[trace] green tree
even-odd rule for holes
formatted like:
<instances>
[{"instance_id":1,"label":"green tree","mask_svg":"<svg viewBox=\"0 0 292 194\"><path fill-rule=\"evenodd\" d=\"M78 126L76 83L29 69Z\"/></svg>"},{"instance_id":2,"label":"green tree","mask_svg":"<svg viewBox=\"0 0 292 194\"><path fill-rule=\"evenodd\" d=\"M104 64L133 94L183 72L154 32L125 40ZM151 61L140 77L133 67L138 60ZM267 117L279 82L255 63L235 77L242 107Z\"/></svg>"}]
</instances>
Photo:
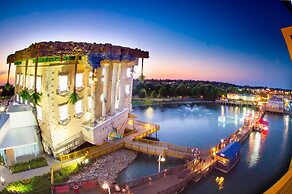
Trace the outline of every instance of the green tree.
<instances>
[{"instance_id":1,"label":"green tree","mask_svg":"<svg viewBox=\"0 0 292 194\"><path fill-rule=\"evenodd\" d=\"M146 95L146 90L143 88L142 87L139 91L138 96L140 98L145 98L147 94Z\"/></svg>"},{"instance_id":2,"label":"green tree","mask_svg":"<svg viewBox=\"0 0 292 194\"><path fill-rule=\"evenodd\" d=\"M157 96L157 94L155 90L153 90L150 95L151 98L156 98Z\"/></svg>"},{"instance_id":3,"label":"green tree","mask_svg":"<svg viewBox=\"0 0 292 194\"><path fill-rule=\"evenodd\" d=\"M186 87L184 83L181 83L177 88L176 93L177 91L177 95L182 96L186 96Z\"/></svg>"},{"instance_id":4,"label":"green tree","mask_svg":"<svg viewBox=\"0 0 292 194\"><path fill-rule=\"evenodd\" d=\"M9 82L10 76L11 63L9 63L9 66L7 74L7 83L5 84L5 88L8 92L10 90L11 86Z\"/></svg>"},{"instance_id":5,"label":"green tree","mask_svg":"<svg viewBox=\"0 0 292 194\"><path fill-rule=\"evenodd\" d=\"M41 131L38 120L37 115L37 110L36 106L40 103L41 99L41 93L37 92L37 78L38 62L38 58L35 59L35 63L34 80L34 91L30 96L30 100L33 104L33 113L37 124L36 127L37 133L42 147L42 138Z\"/></svg>"},{"instance_id":6,"label":"green tree","mask_svg":"<svg viewBox=\"0 0 292 194\"><path fill-rule=\"evenodd\" d=\"M165 86L162 86L159 90L159 92L158 97L161 98L168 96L167 95L167 90Z\"/></svg>"},{"instance_id":7,"label":"green tree","mask_svg":"<svg viewBox=\"0 0 292 194\"><path fill-rule=\"evenodd\" d=\"M19 94L20 97L25 101L25 100L29 100L30 99L30 95L27 88L24 88Z\"/></svg>"},{"instance_id":8,"label":"green tree","mask_svg":"<svg viewBox=\"0 0 292 194\"><path fill-rule=\"evenodd\" d=\"M176 90L176 86L171 86L168 91L169 96L172 97L176 97L177 95Z\"/></svg>"},{"instance_id":9,"label":"green tree","mask_svg":"<svg viewBox=\"0 0 292 194\"><path fill-rule=\"evenodd\" d=\"M75 60L74 75L74 84L73 91L69 96L69 103L74 104L76 104L79 99L79 97L76 91L76 82L77 68L79 56L77 56L79 55L75 56Z\"/></svg>"}]
</instances>

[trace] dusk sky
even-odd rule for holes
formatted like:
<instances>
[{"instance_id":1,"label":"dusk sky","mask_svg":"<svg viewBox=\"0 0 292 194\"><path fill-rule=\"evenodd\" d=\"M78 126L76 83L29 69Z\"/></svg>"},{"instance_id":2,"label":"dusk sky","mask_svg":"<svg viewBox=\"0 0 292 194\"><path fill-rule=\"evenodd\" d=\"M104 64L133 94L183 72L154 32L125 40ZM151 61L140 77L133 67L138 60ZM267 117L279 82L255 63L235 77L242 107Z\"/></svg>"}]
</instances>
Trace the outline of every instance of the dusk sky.
<instances>
[{"instance_id":1,"label":"dusk sky","mask_svg":"<svg viewBox=\"0 0 292 194\"><path fill-rule=\"evenodd\" d=\"M214 1L196 0L191 1L165 0L146 1L142 0L98 1L21 1L1 1L0 24L0 84L6 83L6 77L8 66L5 58L16 51L27 47L33 43L44 41L70 41L108 43L150 51L150 58L145 60L144 67L144 72L146 79L153 78L187 79L221 81L244 85L276 87L292 89L292 65L284 39L279 28L292 26L292 15L284 5L278 0L239 1L229 0ZM14 83L14 66L11 73L11 83ZM136 78L140 73L140 65L136 70Z\"/></svg>"}]
</instances>

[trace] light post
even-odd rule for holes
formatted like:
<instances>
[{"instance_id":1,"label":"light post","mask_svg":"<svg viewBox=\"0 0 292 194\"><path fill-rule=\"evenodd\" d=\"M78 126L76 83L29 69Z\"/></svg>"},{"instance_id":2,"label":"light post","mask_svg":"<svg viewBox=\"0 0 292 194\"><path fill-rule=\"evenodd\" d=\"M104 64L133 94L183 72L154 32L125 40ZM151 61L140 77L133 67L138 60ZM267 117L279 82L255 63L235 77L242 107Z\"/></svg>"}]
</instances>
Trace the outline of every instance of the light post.
<instances>
[{"instance_id":1,"label":"light post","mask_svg":"<svg viewBox=\"0 0 292 194\"><path fill-rule=\"evenodd\" d=\"M2 186L4 186L5 178L1 176L0 179Z\"/></svg>"},{"instance_id":2,"label":"light post","mask_svg":"<svg viewBox=\"0 0 292 194\"><path fill-rule=\"evenodd\" d=\"M111 194L110 188L108 183L109 182L105 181L102 186L103 189L107 189L108 190L108 194Z\"/></svg>"},{"instance_id":3,"label":"light post","mask_svg":"<svg viewBox=\"0 0 292 194\"><path fill-rule=\"evenodd\" d=\"M160 154L158 160L158 173L160 173L160 166L161 166L160 162L164 162L165 160L165 156L164 158L162 154Z\"/></svg>"}]
</instances>

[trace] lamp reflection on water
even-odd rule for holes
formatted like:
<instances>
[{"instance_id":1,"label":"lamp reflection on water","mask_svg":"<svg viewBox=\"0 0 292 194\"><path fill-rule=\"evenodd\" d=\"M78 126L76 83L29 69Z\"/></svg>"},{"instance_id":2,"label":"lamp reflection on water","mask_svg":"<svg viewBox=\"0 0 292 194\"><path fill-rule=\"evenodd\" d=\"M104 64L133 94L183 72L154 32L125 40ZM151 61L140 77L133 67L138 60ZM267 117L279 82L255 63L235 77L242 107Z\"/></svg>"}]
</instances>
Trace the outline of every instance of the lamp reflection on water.
<instances>
[{"instance_id":1,"label":"lamp reflection on water","mask_svg":"<svg viewBox=\"0 0 292 194\"><path fill-rule=\"evenodd\" d=\"M148 107L145 112L145 114L148 119L152 119L154 115L154 109L152 107Z\"/></svg>"},{"instance_id":2,"label":"lamp reflection on water","mask_svg":"<svg viewBox=\"0 0 292 194\"><path fill-rule=\"evenodd\" d=\"M262 134L258 132L255 132L250 134L249 143L248 160L249 165L248 163L249 168L253 167L254 166L258 163L260 156L261 141L261 136Z\"/></svg>"}]
</instances>

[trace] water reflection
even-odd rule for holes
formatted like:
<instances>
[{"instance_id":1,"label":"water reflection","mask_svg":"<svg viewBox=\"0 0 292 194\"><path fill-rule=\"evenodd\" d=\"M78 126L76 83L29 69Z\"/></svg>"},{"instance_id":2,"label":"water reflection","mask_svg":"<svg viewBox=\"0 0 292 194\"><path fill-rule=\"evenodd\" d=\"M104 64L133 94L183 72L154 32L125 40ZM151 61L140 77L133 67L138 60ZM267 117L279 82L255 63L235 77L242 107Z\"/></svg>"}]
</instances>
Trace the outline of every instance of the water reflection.
<instances>
[{"instance_id":1,"label":"water reflection","mask_svg":"<svg viewBox=\"0 0 292 194\"><path fill-rule=\"evenodd\" d=\"M224 107L225 106L221 105L221 116L218 117L218 122L223 123L225 123L226 119L225 116L225 112Z\"/></svg>"},{"instance_id":2,"label":"water reflection","mask_svg":"<svg viewBox=\"0 0 292 194\"><path fill-rule=\"evenodd\" d=\"M288 136L289 122L289 115L285 115L283 120L284 122L284 129L283 138L282 147L283 149L286 145L287 140Z\"/></svg>"},{"instance_id":3,"label":"water reflection","mask_svg":"<svg viewBox=\"0 0 292 194\"><path fill-rule=\"evenodd\" d=\"M146 115L147 119L153 119L154 113L154 109L152 107L148 107L145 112L145 117Z\"/></svg>"},{"instance_id":4,"label":"water reflection","mask_svg":"<svg viewBox=\"0 0 292 194\"><path fill-rule=\"evenodd\" d=\"M261 143L261 138L262 134L258 132L254 132L250 134L249 143L248 160L248 167L250 168L256 165L258 162L260 158L260 153Z\"/></svg>"}]
</instances>

